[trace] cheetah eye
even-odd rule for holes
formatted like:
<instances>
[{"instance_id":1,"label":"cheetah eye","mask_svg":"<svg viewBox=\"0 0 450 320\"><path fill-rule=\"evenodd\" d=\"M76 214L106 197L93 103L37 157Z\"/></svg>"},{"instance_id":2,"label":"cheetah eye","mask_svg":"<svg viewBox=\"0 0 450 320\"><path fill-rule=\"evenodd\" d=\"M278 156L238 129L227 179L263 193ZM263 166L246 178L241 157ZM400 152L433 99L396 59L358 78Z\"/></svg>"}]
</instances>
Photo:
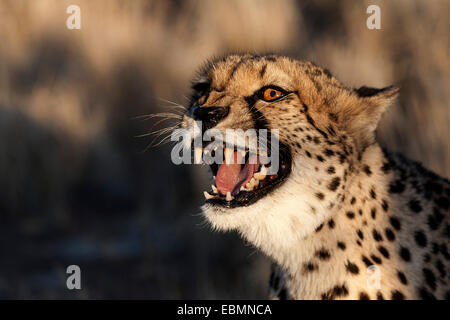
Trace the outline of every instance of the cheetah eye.
<instances>
[{"instance_id":1,"label":"cheetah eye","mask_svg":"<svg viewBox=\"0 0 450 320\"><path fill-rule=\"evenodd\" d=\"M272 88L266 88L268 89L264 90L263 96L264 100L268 101L272 101L277 99L281 97L284 94L280 91Z\"/></svg>"},{"instance_id":2,"label":"cheetah eye","mask_svg":"<svg viewBox=\"0 0 450 320\"><path fill-rule=\"evenodd\" d=\"M282 89L277 87L265 87L267 88L262 88L259 93L259 98L267 102L272 102L281 98L285 96L286 92Z\"/></svg>"}]
</instances>

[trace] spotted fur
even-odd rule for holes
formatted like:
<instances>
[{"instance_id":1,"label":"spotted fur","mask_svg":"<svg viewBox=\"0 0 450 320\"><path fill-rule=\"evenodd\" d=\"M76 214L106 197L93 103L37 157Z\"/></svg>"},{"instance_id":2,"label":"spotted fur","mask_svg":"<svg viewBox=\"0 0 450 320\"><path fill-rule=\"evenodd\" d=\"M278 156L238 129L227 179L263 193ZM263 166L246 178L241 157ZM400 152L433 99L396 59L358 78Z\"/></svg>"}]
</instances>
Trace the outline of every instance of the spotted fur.
<instances>
[{"instance_id":1,"label":"spotted fur","mask_svg":"<svg viewBox=\"0 0 450 320\"><path fill-rule=\"evenodd\" d=\"M214 106L229 106L230 112L214 127L221 130L228 128L258 128L263 120L266 127L280 130L280 141L289 148L292 156L292 168L288 179L276 189L248 207L225 208L206 204L202 207L205 216L216 230L236 230L245 238L274 260L275 264L271 278L272 298L315 299L448 299L450 295L449 245L450 229L448 214L450 203L450 182L423 168L420 164L384 150L376 142L374 133L381 116L397 95L398 89L394 87L379 89L363 87L355 89L345 87L326 70L311 63L273 55L231 55L208 63L194 83L195 92L192 103L203 108ZM278 102L270 103L250 98L262 87L273 85L283 88L290 93ZM380 272L380 287L367 286L367 282L373 274L367 269L375 265ZM186 128L193 124L187 113L181 125Z\"/></svg>"}]
</instances>

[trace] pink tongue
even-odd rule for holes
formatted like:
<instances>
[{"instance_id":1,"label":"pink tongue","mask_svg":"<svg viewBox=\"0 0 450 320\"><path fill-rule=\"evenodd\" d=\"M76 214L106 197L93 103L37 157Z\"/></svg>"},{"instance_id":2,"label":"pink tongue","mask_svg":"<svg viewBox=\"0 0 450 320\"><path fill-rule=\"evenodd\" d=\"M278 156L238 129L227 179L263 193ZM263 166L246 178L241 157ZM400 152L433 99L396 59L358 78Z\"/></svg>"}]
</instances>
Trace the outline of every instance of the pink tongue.
<instances>
[{"instance_id":1,"label":"pink tongue","mask_svg":"<svg viewBox=\"0 0 450 320\"><path fill-rule=\"evenodd\" d=\"M251 164L247 163L244 165L238 163L238 162L242 163L242 156L238 153L234 151L234 159L233 163L228 164L224 163L220 165L216 178L216 186L218 190L221 195L226 195L229 191L233 196L239 193L240 187L248 183L251 179L257 167L257 164Z\"/></svg>"}]
</instances>

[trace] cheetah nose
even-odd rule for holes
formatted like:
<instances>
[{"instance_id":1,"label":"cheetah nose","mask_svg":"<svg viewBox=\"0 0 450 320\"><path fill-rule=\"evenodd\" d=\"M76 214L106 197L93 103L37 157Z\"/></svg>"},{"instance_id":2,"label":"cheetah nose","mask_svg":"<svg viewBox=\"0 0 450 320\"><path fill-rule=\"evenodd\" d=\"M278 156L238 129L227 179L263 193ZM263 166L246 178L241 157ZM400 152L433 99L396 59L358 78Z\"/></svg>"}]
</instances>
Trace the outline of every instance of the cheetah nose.
<instances>
[{"instance_id":1,"label":"cheetah nose","mask_svg":"<svg viewBox=\"0 0 450 320\"><path fill-rule=\"evenodd\" d=\"M206 128L211 128L213 127L228 115L229 111L229 107L208 107L192 106L191 113L193 118L198 121L202 121L203 126Z\"/></svg>"}]
</instances>

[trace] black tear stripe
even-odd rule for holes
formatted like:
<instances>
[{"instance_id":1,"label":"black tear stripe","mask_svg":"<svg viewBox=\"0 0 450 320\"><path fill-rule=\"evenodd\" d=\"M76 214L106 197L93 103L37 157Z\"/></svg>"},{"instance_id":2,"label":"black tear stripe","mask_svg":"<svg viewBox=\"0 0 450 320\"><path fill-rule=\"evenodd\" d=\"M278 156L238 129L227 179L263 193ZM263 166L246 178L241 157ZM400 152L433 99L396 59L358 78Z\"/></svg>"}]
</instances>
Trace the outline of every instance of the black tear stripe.
<instances>
[{"instance_id":1,"label":"black tear stripe","mask_svg":"<svg viewBox=\"0 0 450 320\"><path fill-rule=\"evenodd\" d=\"M255 124L255 128L260 129L265 129L269 130L269 123L267 119L262 113L262 112L258 110L255 106L257 99L253 94L252 96L246 97L245 98L246 103L247 101L249 111Z\"/></svg>"},{"instance_id":2,"label":"black tear stripe","mask_svg":"<svg viewBox=\"0 0 450 320\"><path fill-rule=\"evenodd\" d=\"M305 113L307 120L327 141L328 139L328 134L323 131L316 126L315 122L309 114L308 115L309 108L302 100L298 92L294 91L294 92L298 97L303 107L303 112Z\"/></svg>"}]
</instances>

